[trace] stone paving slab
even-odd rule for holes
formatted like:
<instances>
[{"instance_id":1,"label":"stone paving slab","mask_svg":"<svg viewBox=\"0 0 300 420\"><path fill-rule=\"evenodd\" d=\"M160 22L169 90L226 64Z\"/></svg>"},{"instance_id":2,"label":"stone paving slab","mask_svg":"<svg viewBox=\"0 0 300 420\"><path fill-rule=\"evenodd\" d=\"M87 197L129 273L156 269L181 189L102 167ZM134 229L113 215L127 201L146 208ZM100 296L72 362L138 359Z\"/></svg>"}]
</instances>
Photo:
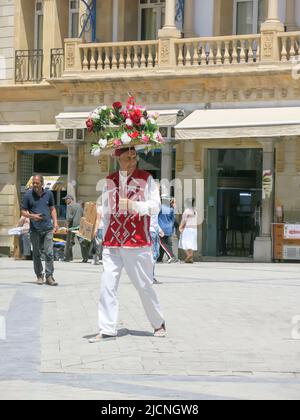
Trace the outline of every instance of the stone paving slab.
<instances>
[{"instance_id":1,"label":"stone paving slab","mask_svg":"<svg viewBox=\"0 0 300 420\"><path fill-rule=\"evenodd\" d=\"M168 337L164 339L154 338L136 292L126 275L122 276L119 292L120 310L118 340L92 345L88 343L88 337L97 333L97 308L102 268L89 265L56 263L57 288L35 286L31 262L0 259L0 306L8 317L8 340L0 343L0 400L4 394L13 397L24 386L23 397L45 396L43 383L58 381L61 392L56 392L54 387L48 388L49 396L95 399L114 398L177 398L204 399L259 398L300 399L300 340L292 339L292 318L299 314L300 283L299 264L272 265L213 263L203 263L192 266L178 265L158 265L157 274L164 284L155 286L167 319Z\"/></svg>"}]
</instances>

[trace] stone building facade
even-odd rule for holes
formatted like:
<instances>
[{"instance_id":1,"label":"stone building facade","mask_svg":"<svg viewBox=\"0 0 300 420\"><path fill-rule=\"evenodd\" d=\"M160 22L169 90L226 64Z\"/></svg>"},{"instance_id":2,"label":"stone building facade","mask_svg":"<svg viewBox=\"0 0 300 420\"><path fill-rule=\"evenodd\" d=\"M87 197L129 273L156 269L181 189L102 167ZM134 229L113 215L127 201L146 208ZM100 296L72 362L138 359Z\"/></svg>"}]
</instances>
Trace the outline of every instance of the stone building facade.
<instances>
[{"instance_id":1,"label":"stone building facade","mask_svg":"<svg viewBox=\"0 0 300 420\"><path fill-rule=\"evenodd\" d=\"M173 189L180 207L186 195L193 194L198 198L199 220L199 256L252 256L258 261L271 261L271 224L276 218L276 208L282 206L286 221L300 222L300 86L299 82L300 0L211 0L159 0L152 2L145 0L88 0L89 8L80 0L2 0L0 8L0 252L13 253L13 240L7 236L7 229L15 225L20 213L20 203L30 174L36 170L50 176L60 176L66 180L64 189L56 191L57 206L63 220L63 196L67 190L81 200L89 201L97 199L96 183L115 165L108 157L101 157L98 163L89 153L92 137L87 135L84 123L89 111L99 105L108 105L117 99L125 102L129 92L151 110L159 110L161 130L168 142L162 153L140 157L142 167L151 171L159 179L175 180ZM273 187L270 197L263 197L263 171L272 171Z\"/></svg>"}]
</instances>

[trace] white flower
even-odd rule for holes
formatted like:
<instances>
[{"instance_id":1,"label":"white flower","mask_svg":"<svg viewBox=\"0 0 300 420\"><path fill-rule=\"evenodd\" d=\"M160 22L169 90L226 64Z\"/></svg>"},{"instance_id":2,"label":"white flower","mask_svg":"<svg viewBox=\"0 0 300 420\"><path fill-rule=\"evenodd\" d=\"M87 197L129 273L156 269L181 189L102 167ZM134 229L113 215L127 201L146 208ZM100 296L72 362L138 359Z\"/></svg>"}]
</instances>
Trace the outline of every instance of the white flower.
<instances>
[{"instance_id":1,"label":"white flower","mask_svg":"<svg viewBox=\"0 0 300 420\"><path fill-rule=\"evenodd\" d=\"M156 123L155 119L151 117L151 119L150 117L148 121L152 124L156 124Z\"/></svg>"},{"instance_id":2,"label":"white flower","mask_svg":"<svg viewBox=\"0 0 300 420\"><path fill-rule=\"evenodd\" d=\"M100 110L102 111L106 111L107 110L107 106L105 105L101 107Z\"/></svg>"},{"instance_id":3,"label":"white flower","mask_svg":"<svg viewBox=\"0 0 300 420\"><path fill-rule=\"evenodd\" d=\"M98 143L101 148L102 149L106 147L108 142L107 141L106 139L100 139Z\"/></svg>"},{"instance_id":4,"label":"white flower","mask_svg":"<svg viewBox=\"0 0 300 420\"><path fill-rule=\"evenodd\" d=\"M123 133L121 137L121 140L123 144L129 144L132 140L128 135L127 133Z\"/></svg>"},{"instance_id":5,"label":"white flower","mask_svg":"<svg viewBox=\"0 0 300 420\"><path fill-rule=\"evenodd\" d=\"M141 126L142 125L145 125L146 124L146 120L143 116L140 121Z\"/></svg>"},{"instance_id":6,"label":"white flower","mask_svg":"<svg viewBox=\"0 0 300 420\"><path fill-rule=\"evenodd\" d=\"M97 111L93 111L90 116L90 118L95 119L97 119L99 117L99 113Z\"/></svg>"},{"instance_id":7,"label":"white flower","mask_svg":"<svg viewBox=\"0 0 300 420\"><path fill-rule=\"evenodd\" d=\"M98 149L93 149L92 152L91 152L94 157L99 157L101 154L101 150L100 148Z\"/></svg>"},{"instance_id":8,"label":"white flower","mask_svg":"<svg viewBox=\"0 0 300 420\"><path fill-rule=\"evenodd\" d=\"M125 124L130 127L134 126L133 125L133 124L132 120L128 118L128 120L127 118Z\"/></svg>"}]
</instances>

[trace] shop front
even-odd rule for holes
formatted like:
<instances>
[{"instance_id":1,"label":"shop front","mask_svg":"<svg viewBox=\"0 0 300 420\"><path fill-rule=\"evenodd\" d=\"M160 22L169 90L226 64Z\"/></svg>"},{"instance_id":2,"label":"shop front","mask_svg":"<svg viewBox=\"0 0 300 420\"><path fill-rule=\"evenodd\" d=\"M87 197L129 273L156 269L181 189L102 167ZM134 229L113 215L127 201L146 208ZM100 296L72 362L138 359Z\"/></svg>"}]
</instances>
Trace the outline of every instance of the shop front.
<instances>
[{"instance_id":1,"label":"shop front","mask_svg":"<svg viewBox=\"0 0 300 420\"><path fill-rule=\"evenodd\" d=\"M207 149L206 157L205 202L206 216L203 228L203 254L207 256L252 257L254 249L254 242L260 231L261 203L262 191L261 187L262 171L262 149Z\"/></svg>"},{"instance_id":2,"label":"shop front","mask_svg":"<svg viewBox=\"0 0 300 420\"><path fill-rule=\"evenodd\" d=\"M202 206L204 213L204 222L199 228L199 235L202 239L202 255L213 257L251 257L258 262L270 262L274 259L276 234L272 224L278 220L294 225L300 221L300 203L299 197L300 173L300 123L299 118L300 110L297 106L288 108L232 109L198 110L193 112L175 128L177 141L186 145L192 144L196 153L201 150L202 156L195 156L195 163L200 161L204 171L198 176L204 180L205 190ZM300 255L300 248L294 249L286 247L280 255ZM282 238L281 247L289 245L288 238ZM283 208L286 210L282 219ZM185 177L190 175L185 171ZM277 230L277 238L280 236Z\"/></svg>"}]
</instances>

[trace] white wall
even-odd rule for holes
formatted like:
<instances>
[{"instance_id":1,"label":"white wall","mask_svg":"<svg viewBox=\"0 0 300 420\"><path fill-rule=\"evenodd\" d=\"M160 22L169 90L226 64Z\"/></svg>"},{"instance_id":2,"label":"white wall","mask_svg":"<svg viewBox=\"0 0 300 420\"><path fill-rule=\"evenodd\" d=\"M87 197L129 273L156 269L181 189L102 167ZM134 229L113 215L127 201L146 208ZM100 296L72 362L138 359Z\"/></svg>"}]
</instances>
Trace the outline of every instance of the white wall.
<instances>
[{"instance_id":1,"label":"white wall","mask_svg":"<svg viewBox=\"0 0 300 420\"><path fill-rule=\"evenodd\" d=\"M194 22L195 32L197 36L205 36L205 37L213 35L213 26L214 4L214 0L195 0L195 20Z\"/></svg>"},{"instance_id":2,"label":"white wall","mask_svg":"<svg viewBox=\"0 0 300 420\"><path fill-rule=\"evenodd\" d=\"M4 84L14 79L14 0L0 0L0 84Z\"/></svg>"}]
</instances>

